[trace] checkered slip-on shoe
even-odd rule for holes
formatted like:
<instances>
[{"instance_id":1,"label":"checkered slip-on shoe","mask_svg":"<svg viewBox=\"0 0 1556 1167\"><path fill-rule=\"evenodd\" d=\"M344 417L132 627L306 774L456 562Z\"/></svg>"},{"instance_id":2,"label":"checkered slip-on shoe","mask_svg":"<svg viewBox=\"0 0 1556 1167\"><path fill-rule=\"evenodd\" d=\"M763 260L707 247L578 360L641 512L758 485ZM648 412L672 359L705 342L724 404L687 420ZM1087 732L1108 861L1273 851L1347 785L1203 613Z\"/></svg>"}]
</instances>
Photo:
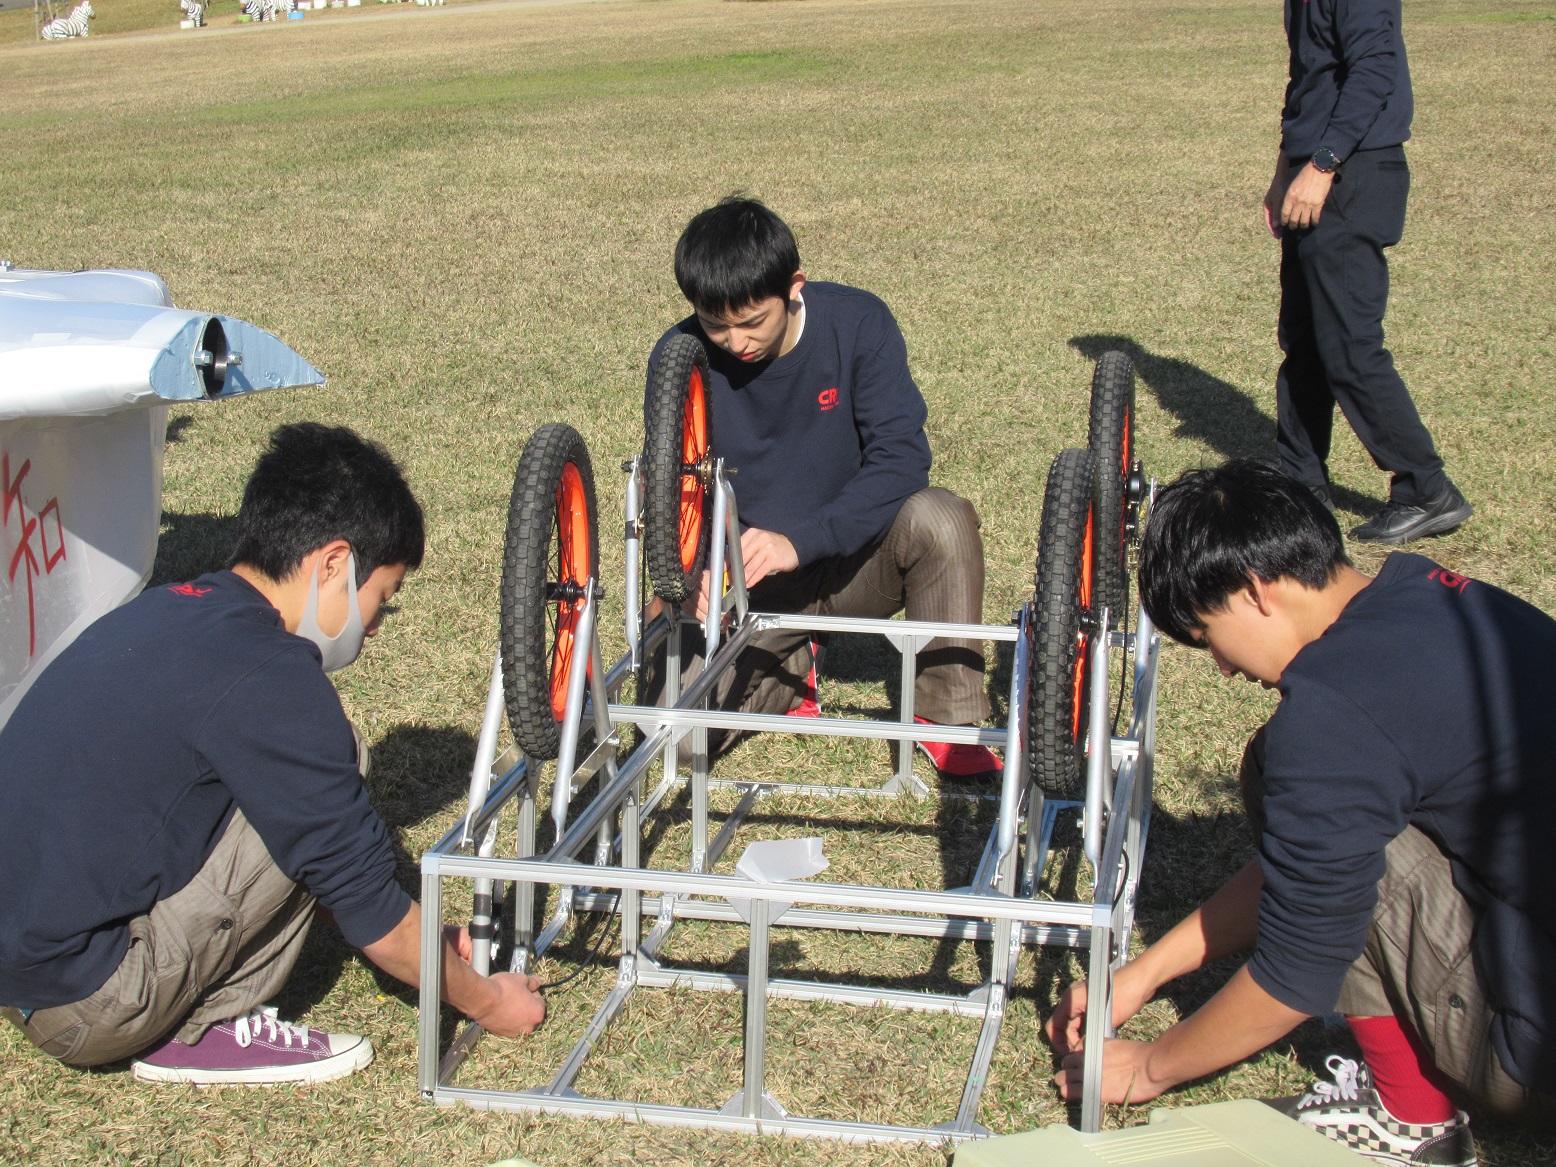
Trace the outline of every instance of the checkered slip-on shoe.
<instances>
[{"instance_id":1,"label":"checkered slip-on shoe","mask_svg":"<svg viewBox=\"0 0 1556 1167\"><path fill-rule=\"evenodd\" d=\"M1325 1061L1334 1081L1317 1080L1307 1093L1297 1097L1264 1100L1266 1104L1376 1163L1432 1167L1479 1167L1468 1118L1462 1111L1449 1121L1433 1124L1409 1124L1396 1119L1385 1106L1373 1085L1366 1065L1333 1054Z\"/></svg>"}]
</instances>

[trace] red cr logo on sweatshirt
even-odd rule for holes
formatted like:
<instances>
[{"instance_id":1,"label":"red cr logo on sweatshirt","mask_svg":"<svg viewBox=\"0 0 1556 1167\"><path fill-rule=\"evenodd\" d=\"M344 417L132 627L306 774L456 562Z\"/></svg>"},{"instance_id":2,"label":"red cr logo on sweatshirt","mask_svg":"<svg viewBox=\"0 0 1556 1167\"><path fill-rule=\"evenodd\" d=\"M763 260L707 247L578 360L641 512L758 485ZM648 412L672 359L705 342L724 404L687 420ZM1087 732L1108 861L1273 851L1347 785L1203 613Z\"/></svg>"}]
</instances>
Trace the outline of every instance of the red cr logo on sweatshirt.
<instances>
[{"instance_id":1,"label":"red cr logo on sweatshirt","mask_svg":"<svg viewBox=\"0 0 1556 1167\"><path fill-rule=\"evenodd\" d=\"M837 404L840 391L835 387L824 389L819 393L817 399L820 411L824 412L832 410Z\"/></svg>"},{"instance_id":2,"label":"red cr logo on sweatshirt","mask_svg":"<svg viewBox=\"0 0 1556 1167\"><path fill-rule=\"evenodd\" d=\"M209 594L213 589L209 587L198 587L190 582L172 586L168 589L175 594L183 596L199 598Z\"/></svg>"},{"instance_id":3,"label":"red cr logo on sweatshirt","mask_svg":"<svg viewBox=\"0 0 1556 1167\"><path fill-rule=\"evenodd\" d=\"M1471 581L1469 578L1441 568L1434 568L1429 574L1429 578L1434 580L1451 589L1463 594Z\"/></svg>"}]
</instances>

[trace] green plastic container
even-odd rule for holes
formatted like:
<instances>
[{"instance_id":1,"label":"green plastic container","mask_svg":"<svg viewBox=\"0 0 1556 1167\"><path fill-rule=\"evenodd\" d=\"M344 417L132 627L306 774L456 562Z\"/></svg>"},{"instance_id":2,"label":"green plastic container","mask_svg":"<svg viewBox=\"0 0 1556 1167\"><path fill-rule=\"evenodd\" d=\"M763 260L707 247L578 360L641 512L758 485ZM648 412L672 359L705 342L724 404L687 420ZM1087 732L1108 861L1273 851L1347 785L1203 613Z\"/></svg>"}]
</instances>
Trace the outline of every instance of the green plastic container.
<instances>
[{"instance_id":1,"label":"green plastic container","mask_svg":"<svg viewBox=\"0 0 1556 1167\"><path fill-rule=\"evenodd\" d=\"M1346 1149L1258 1101L1241 1100L1180 1109L1154 1110L1147 1125L1087 1135L1064 1125L964 1144L954 1156L954 1167L1282 1167L1357 1167L1362 1160Z\"/></svg>"}]
</instances>

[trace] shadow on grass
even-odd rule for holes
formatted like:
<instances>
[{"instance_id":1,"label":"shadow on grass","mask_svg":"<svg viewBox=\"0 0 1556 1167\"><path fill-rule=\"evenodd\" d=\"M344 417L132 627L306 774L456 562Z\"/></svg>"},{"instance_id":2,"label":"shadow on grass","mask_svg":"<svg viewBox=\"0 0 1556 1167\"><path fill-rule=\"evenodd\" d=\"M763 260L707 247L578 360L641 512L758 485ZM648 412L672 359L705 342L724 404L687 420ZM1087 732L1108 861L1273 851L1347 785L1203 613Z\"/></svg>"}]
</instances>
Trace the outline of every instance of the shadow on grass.
<instances>
[{"instance_id":1,"label":"shadow on grass","mask_svg":"<svg viewBox=\"0 0 1556 1167\"><path fill-rule=\"evenodd\" d=\"M165 441L169 444L175 444L183 440L184 432L192 426L194 419L188 415L184 415L171 418L168 423L165 435Z\"/></svg>"},{"instance_id":2,"label":"shadow on grass","mask_svg":"<svg viewBox=\"0 0 1556 1167\"><path fill-rule=\"evenodd\" d=\"M420 899L420 857L406 850L401 840L404 830L435 817L446 817L452 808L463 805L467 796L471 761L476 748L475 738L465 730L444 726L398 725L374 743L367 782L371 801L389 829L399 883L414 897ZM328 990L353 952L334 928L315 928L287 991ZM396 998L414 1009L419 1005L418 991L369 964L380 993ZM441 1031L445 1042L453 1040L456 1016L448 1010Z\"/></svg>"},{"instance_id":3,"label":"shadow on grass","mask_svg":"<svg viewBox=\"0 0 1556 1167\"><path fill-rule=\"evenodd\" d=\"M1137 904L1136 932L1142 948L1156 942L1198 905L1209 898L1254 855L1254 838L1245 814L1235 811L1176 816L1157 807L1152 816ZM1271 1046L1276 1052L1289 1050L1313 1078L1329 1076L1324 1061L1333 1052L1354 1058L1359 1056L1347 1026L1337 1017L1311 1019ZM1185 1018L1210 1001L1247 958L1245 953L1215 962L1167 984L1153 999L1169 1001L1177 1018ZM1031 988L1041 1014L1049 1013L1066 986L1068 973L1061 958L1046 952L1039 954L1036 979ZM1224 785L1225 777L1208 775L1188 779ZM1056 899L1067 893L1054 888Z\"/></svg>"},{"instance_id":4,"label":"shadow on grass","mask_svg":"<svg viewBox=\"0 0 1556 1167\"><path fill-rule=\"evenodd\" d=\"M408 852L401 841L402 830L440 814L464 798L468 785L469 766L477 743L469 733L456 728L404 725L393 728L373 746L367 784L371 801L389 829L399 883L414 897L419 897L419 857ZM311 929L298 962L276 1002L283 1017L301 1017L327 996L356 952L327 921L319 918ZM416 991L368 963L380 992L415 1008L420 1003ZM452 1013L442 1029L446 1039L453 1039Z\"/></svg>"},{"instance_id":5,"label":"shadow on grass","mask_svg":"<svg viewBox=\"0 0 1556 1167\"><path fill-rule=\"evenodd\" d=\"M1259 458L1273 455L1274 422L1248 393L1191 363L1154 354L1130 338L1116 335L1097 334L1072 337L1069 343L1093 362L1107 351L1122 351L1133 363L1141 383L1154 394L1162 408L1178 419L1176 435L1207 444L1223 458Z\"/></svg>"},{"instance_id":6,"label":"shadow on grass","mask_svg":"<svg viewBox=\"0 0 1556 1167\"><path fill-rule=\"evenodd\" d=\"M148 586L185 581L226 567L235 541L235 518L231 516L163 512L162 529Z\"/></svg>"},{"instance_id":7,"label":"shadow on grass","mask_svg":"<svg viewBox=\"0 0 1556 1167\"><path fill-rule=\"evenodd\" d=\"M1243 458L1273 462L1275 422L1247 392L1189 362L1152 353L1127 336L1092 334L1072 337L1069 344L1094 362L1106 351L1121 351L1131 359L1141 383L1156 397L1161 407L1178 420L1174 435L1205 443L1222 459ZM1370 514L1381 505L1381 500L1345 487L1333 486L1331 492L1337 506L1353 513Z\"/></svg>"},{"instance_id":8,"label":"shadow on grass","mask_svg":"<svg viewBox=\"0 0 1556 1167\"><path fill-rule=\"evenodd\" d=\"M470 769L478 742L469 732L453 727L396 725L374 746L368 782L371 800L390 829L398 880L414 898L420 895L420 856L408 852L399 838L404 830L432 819L450 820L467 805ZM614 914L579 913L565 941L553 947L547 955L587 966L600 958L602 944L615 929ZM304 992L317 981L326 992L352 953L333 928L314 930L303 958L313 957L319 966L293 976ZM545 792L553 777L549 769L542 774L536 852L544 854L555 840ZM419 992L370 965L379 992L417 1009ZM496 914L505 950L512 943L508 933L513 918L514 898L522 889L510 882ZM556 889L540 884L530 890L536 898L535 921L543 926L555 904ZM569 805L569 823L583 811L599 791L597 775L575 793ZM456 1036L463 1018L444 1005L440 1032L444 1051ZM499 843L497 855L513 854L511 835ZM580 748L587 752L591 738L586 733Z\"/></svg>"}]
</instances>

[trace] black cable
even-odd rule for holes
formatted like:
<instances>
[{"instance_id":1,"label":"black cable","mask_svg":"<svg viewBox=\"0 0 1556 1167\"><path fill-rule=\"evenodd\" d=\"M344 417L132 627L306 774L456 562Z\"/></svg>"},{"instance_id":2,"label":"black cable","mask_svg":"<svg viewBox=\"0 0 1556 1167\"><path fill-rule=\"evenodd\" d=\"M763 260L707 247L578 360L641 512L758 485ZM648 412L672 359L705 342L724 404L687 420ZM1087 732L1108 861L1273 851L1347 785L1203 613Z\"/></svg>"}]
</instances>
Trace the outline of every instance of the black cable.
<instances>
[{"instance_id":1,"label":"black cable","mask_svg":"<svg viewBox=\"0 0 1556 1167\"><path fill-rule=\"evenodd\" d=\"M614 930L610 924L601 929L592 949L578 968L568 975L557 980L542 983L538 988L545 990L562 987L568 984L594 965L599 956L605 941ZM606 910L612 913L614 923L619 924L619 916L615 915L620 899L621 893L619 889L613 896L611 906Z\"/></svg>"}]
</instances>

